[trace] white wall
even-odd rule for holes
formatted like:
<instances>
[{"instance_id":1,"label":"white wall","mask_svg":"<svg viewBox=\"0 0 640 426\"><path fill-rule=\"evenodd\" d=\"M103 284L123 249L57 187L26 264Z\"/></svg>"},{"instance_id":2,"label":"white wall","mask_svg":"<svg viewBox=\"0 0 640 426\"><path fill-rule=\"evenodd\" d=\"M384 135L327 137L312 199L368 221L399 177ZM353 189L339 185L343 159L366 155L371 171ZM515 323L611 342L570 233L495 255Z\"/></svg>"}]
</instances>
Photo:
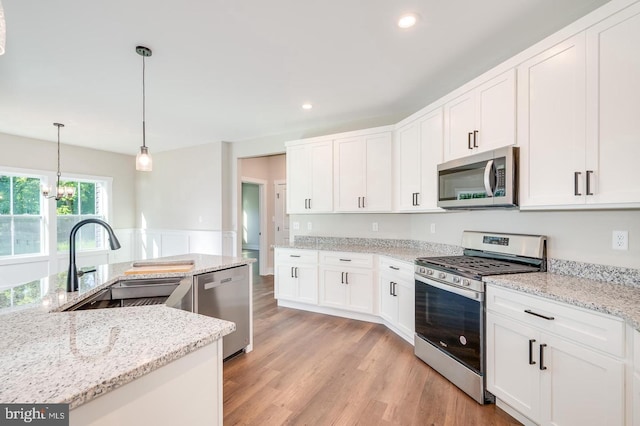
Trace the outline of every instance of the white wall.
<instances>
[{"instance_id":1,"label":"white wall","mask_svg":"<svg viewBox=\"0 0 640 426\"><path fill-rule=\"evenodd\" d=\"M143 229L219 230L222 228L222 144L218 142L187 148L153 154L153 172L138 172L137 187L138 208L136 214L136 226Z\"/></svg>"},{"instance_id":2,"label":"white wall","mask_svg":"<svg viewBox=\"0 0 640 426\"><path fill-rule=\"evenodd\" d=\"M640 210L562 211L544 211L538 212L511 210L482 210L478 211L461 211L437 213L387 214L355 214L291 215L291 223L299 222L300 230L291 233L301 235L378 238L410 239L458 245L461 245L461 234L463 230L472 230L517 233L542 234L548 236L548 256L552 258L579 261L591 263L634 268L640 268ZM629 234L629 250L624 252L611 249L613 230L627 230ZM378 222L379 232L371 231L373 222ZM431 224L435 224L435 234L430 232ZM306 228L310 221L312 225L312 231Z\"/></svg>"}]
</instances>

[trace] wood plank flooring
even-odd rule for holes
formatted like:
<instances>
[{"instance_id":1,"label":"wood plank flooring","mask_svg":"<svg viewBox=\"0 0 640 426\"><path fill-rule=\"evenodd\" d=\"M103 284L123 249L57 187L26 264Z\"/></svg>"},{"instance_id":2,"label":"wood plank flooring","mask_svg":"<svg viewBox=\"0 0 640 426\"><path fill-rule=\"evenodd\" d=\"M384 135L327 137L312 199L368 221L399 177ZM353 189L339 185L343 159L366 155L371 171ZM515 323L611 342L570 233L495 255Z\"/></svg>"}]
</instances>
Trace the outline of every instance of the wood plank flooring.
<instances>
[{"instance_id":1,"label":"wood plank flooring","mask_svg":"<svg viewBox=\"0 0 640 426\"><path fill-rule=\"evenodd\" d=\"M493 405L481 406L413 355L413 347L381 325L278 307L273 297L273 277L254 276L254 351L248 354L242 354L224 363L224 425L235 425L481 425L520 425L517 421Z\"/></svg>"}]
</instances>

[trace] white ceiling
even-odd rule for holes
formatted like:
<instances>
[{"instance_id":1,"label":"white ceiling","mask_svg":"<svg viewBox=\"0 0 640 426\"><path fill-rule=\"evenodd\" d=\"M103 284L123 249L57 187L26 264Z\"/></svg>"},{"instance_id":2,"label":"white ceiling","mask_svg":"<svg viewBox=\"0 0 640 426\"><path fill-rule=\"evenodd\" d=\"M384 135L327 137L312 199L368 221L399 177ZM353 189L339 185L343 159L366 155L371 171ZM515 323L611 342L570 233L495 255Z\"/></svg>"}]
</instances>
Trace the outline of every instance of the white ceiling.
<instances>
[{"instance_id":1,"label":"white ceiling","mask_svg":"<svg viewBox=\"0 0 640 426\"><path fill-rule=\"evenodd\" d=\"M55 121L66 124L60 135L63 143L135 155L141 142L142 100L142 58L134 52L138 43L150 47L154 55L146 60L147 106L147 143L152 153L215 141L241 141L272 135L314 135L396 122L609 0L188 0L176 1L140 0L2 0L6 15L7 37L6 54L0 57L0 132L56 141ZM400 31L395 24L397 17L404 12L417 12L422 18L414 29ZM315 105L309 112L300 108L305 100Z\"/></svg>"}]
</instances>

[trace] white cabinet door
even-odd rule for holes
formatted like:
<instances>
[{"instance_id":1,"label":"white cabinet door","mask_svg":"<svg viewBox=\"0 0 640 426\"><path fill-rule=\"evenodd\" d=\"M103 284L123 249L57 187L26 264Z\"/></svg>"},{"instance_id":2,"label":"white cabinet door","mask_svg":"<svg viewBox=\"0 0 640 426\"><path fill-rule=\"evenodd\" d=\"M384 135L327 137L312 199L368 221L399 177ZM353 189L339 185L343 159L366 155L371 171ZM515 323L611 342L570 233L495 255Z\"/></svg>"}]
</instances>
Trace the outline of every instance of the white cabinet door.
<instances>
[{"instance_id":1,"label":"white cabinet door","mask_svg":"<svg viewBox=\"0 0 640 426\"><path fill-rule=\"evenodd\" d=\"M318 267L309 265L301 265L296 266L295 275L297 279L297 301L305 303L314 304L318 304Z\"/></svg>"},{"instance_id":2,"label":"white cabinet door","mask_svg":"<svg viewBox=\"0 0 640 426\"><path fill-rule=\"evenodd\" d=\"M367 269L329 267L323 266L320 270L320 297L319 304L323 306L345 309L357 312L370 313L374 313L374 300L373 275L372 271Z\"/></svg>"},{"instance_id":3,"label":"white cabinet door","mask_svg":"<svg viewBox=\"0 0 640 426\"><path fill-rule=\"evenodd\" d=\"M516 120L516 99L515 70L512 69L489 81L477 89L477 108L476 117L478 132L473 151L482 152L515 144L516 140L515 128Z\"/></svg>"},{"instance_id":4,"label":"white cabinet door","mask_svg":"<svg viewBox=\"0 0 640 426\"><path fill-rule=\"evenodd\" d=\"M287 214L306 213L307 201L311 196L310 191L311 183L309 171L310 163L310 153L309 148L303 145L288 147L286 150L286 157L287 179L288 188L287 193Z\"/></svg>"},{"instance_id":5,"label":"white cabinet door","mask_svg":"<svg viewBox=\"0 0 640 426\"><path fill-rule=\"evenodd\" d=\"M402 332L411 340L415 332L415 285L413 280L397 280L397 284L395 287L396 297L398 300L398 306L397 327Z\"/></svg>"},{"instance_id":6,"label":"white cabinet door","mask_svg":"<svg viewBox=\"0 0 640 426\"><path fill-rule=\"evenodd\" d=\"M511 69L445 104L445 141L444 159L447 161L473 154L515 144L516 103L515 70Z\"/></svg>"},{"instance_id":7,"label":"white cabinet door","mask_svg":"<svg viewBox=\"0 0 640 426\"><path fill-rule=\"evenodd\" d=\"M442 162L443 136L443 109L439 108L398 129L395 134L396 170L396 211L420 211L437 209L437 165Z\"/></svg>"},{"instance_id":8,"label":"white cabinet door","mask_svg":"<svg viewBox=\"0 0 640 426\"><path fill-rule=\"evenodd\" d=\"M336 211L357 211L361 208L362 198L366 192L366 146L362 137L354 137L352 138L337 140L334 143L334 169L336 173L335 187L334 191L335 207Z\"/></svg>"},{"instance_id":9,"label":"white cabinet door","mask_svg":"<svg viewBox=\"0 0 640 426\"><path fill-rule=\"evenodd\" d=\"M275 283L275 299L297 300L297 280L295 277L295 266L291 264L276 264Z\"/></svg>"},{"instance_id":10,"label":"white cabinet door","mask_svg":"<svg viewBox=\"0 0 640 426\"><path fill-rule=\"evenodd\" d=\"M398 301L393 292L394 282L392 277L386 274L384 275L380 274L379 287L380 308L379 315L390 323L396 325L398 318Z\"/></svg>"},{"instance_id":11,"label":"white cabinet door","mask_svg":"<svg viewBox=\"0 0 640 426\"><path fill-rule=\"evenodd\" d=\"M542 348L543 359L539 360L540 366L547 369L540 371L542 403L541 408L541 423L560 426L569 425L593 426L606 425L624 425L625 390L624 362L612 358L553 336L543 334L540 341L548 346Z\"/></svg>"},{"instance_id":12,"label":"white cabinet door","mask_svg":"<svg viewBox=\"0 0 640 426\"><path fill-rule=\"evenodd\" d=\"M322 141L297 145L287 147L287 181L288 185L287 198L287 213L292 214L326 212L332 211L333 205L333 141Z\"/></svg>"},{"instance_id":13,"label":"white cabinet door","mask_svg":"<svg viewBox=\"0 0 640 426\"><path fill-rule=\"evenodd\" d=\"M311 173L311 189L308 212L314 213L321 212L331 212L333 208L333 145L332 141L312 143L310 149L310 168L306 170L306 173Z\"/></svg>"},{"instance_id":14,"label":"white cabinet door","mask_svg":"<svg viewBox=\"0 0 640 426\"><path fill-rule=\"evenodd\" d=\"M507 318L488 312L486 316L487 346L487 389L496 396L530 419L539 422L540 418L540 380L538 370L537 348L536 343L540 340L539 333L532 328Z\"/></svg>"},{"instance_id":15,"label":"white cabinet door","mask_svg":"<svg viewBox=\"0 0 640 426\"><path fill-rule=\"evenodd\" d=\"M445 115L446 119L445 136L445 148L444 155L445 161L462 157L469 155L473 152L474 146L474 136L477 137L474 131L478 131L476 124L476 96L475 91L470 91L451 101L445 105Z\"/></svg>"},{"instance_id":16,"label":"white cabinet door","mask_svg":"<svg viewBox=\"0 0 640 426\"><path fill-rule=\"evenodd\" d=\"M416 203L416 194L421 193L421 170L420 143L420 133L419 122L416 120L396 130L395 135L395 140L397 156L397 161L396 165L398 185L396 191L396 208L400 211L409 211L418 210L419 206Z\"/></svg>"},{"instance_id":17,"label":"white cabinet door","mask_svg":"<svg viewBox=\"0 0 640 426\"><path fill-rule=\"evenodd\" d=\"M378 134L366 135L336 140L334 144L334 168L336 175L334 192L335 210L346 212L361 212L370 211L387 212L391 211L391 183L392 177L391 170L392 166L391 159L391 132L385 132Z\"/></svg>"},{"instance_id":18,"label":"white cabinet door","mask_svg":"<svg viewBox=\"0 0 640 426\"><path fill-rule=\"evenodd\" d=\"M380 134L368 135L364 137L366 149L365 157L366 171L366 192L363 196L362 205L363 210L375 212L390 212L392 208L392 136L391 132L386 132Z\"/></svg>"},{"instance_id":19,"label":"white cabinet door","mask_svg":"<svg viewBox=\"0 0 640 426\"><path fill-rule=\"evenodd\" d=\"M521 206L568 205L584 203L585 188L583 184L585 152L584 148L586 131L585 114L585 59L584 34L579 34L525 62L518 68L518 142L520 146L520 174Z\"/></svg>"},{"instance_id":20,"label":"white cabinet door","mask_svg":"<svg viewBox=\"0 0 640 426\"><path fill-rule=\"evenodd\" d=\"M601 204L640 203L640 186L637 166L640 156L640 4L636 4L612 16L587 30L587 150L585 173L589 173L590 192L594 195L586 197L586 203Z\"/></svg>"}]
</instances>

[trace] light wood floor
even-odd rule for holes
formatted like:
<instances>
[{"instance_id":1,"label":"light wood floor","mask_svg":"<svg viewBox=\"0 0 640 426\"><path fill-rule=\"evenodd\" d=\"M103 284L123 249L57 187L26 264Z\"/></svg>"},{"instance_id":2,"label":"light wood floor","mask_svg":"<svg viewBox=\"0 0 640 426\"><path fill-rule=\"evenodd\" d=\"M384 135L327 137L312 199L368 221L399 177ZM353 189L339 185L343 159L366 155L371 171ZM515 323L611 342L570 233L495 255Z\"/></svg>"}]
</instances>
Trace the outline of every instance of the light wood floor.
<instances>
[{"instance_id":1,"label":"light wood floor","mask_svg":"<svg viewBox=\"0 0 640 426\"><path fill-rule=\"evenodd\" d=\"M494 405L481 406L413 355L413 347L381 325L278 307L273 297L273 277L254 276L254 351L248 354L242 354L224 363L224 425L231 425L476 425L518 425L519 423Z\"/></svg>"}]
</instances>

